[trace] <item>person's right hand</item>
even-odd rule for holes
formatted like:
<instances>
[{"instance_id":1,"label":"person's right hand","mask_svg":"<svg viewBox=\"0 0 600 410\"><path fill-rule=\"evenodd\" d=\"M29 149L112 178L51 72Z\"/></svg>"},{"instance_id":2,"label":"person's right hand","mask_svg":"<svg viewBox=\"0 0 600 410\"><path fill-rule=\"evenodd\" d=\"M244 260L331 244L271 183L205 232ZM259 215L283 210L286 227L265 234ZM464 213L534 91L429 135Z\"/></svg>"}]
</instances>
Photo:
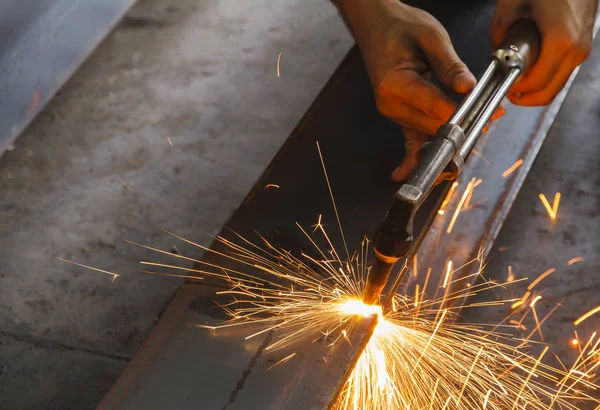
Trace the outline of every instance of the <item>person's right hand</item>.
<instances>
[{"instance_id":1,"label":"person's right hand","mask_svg":"<svg viewBox=\"0 0 600 410\"><path fill-rule=\"evenodd\" d=\"M464 95L475 86L476 79L456 54L448 34L439 21L425 11L406 5L396 0L337 0L339 5L360 47L374 91L377 107L381 113L402 125L407 142L406 147L407 154L403 162L392 174L392 178L397 181L405 180L416 164L414 156L426 140L428 135L433 135L439 127L449 119L456 106L452 99L428 79L431 72L452 92Z\"/></svg>"}]
</instances>

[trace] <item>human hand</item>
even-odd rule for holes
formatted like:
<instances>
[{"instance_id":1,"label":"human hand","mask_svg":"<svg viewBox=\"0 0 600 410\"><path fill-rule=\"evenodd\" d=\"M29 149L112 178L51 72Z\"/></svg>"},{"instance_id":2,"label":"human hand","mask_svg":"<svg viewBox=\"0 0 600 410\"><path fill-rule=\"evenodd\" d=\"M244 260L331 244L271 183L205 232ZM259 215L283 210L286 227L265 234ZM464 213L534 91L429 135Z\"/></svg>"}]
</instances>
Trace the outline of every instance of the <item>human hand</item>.
<instances>
[{"instance_id":1,"label":"human hand","mask_svg":"<svg viewBox=\"0 0 600 410\"><path fill-rule=\"evenodd\" d=\"M416 165L415 154L427 140L427 136L434 135L438 128L449 119L456 107L455 102L444 92L430 81L430 73L434 74L447 89L454 93L465 94L475 86L476 79L456 54L448 34L439 21L425 11L406 5L396 0L337 0L336 2L354 35L361 50L374 91L376 103L380 112L403 126L406 143L406 155L404 160L391 176L396 181L405 180ZM502 108L495 113L493 119L498 118L503 112Z\"/></svg>"},{"instance_id":2,"label":"human hand","mask_svg":"<svg viewBox=\"0 0 600 410\"><path fill-rule=\"evenodd\" d=\"M587 58L591 50L593 29L598 0L497 0L496 7L490 31L490 37L494 47L499 46L509 28L520 19L529 18L535 22L542 36L541 50L537 61L531 68L511 89L508 94L509 100L515 104L525 106L548 105L560 91L575 68Z\"/></svg>"}]
</instances>

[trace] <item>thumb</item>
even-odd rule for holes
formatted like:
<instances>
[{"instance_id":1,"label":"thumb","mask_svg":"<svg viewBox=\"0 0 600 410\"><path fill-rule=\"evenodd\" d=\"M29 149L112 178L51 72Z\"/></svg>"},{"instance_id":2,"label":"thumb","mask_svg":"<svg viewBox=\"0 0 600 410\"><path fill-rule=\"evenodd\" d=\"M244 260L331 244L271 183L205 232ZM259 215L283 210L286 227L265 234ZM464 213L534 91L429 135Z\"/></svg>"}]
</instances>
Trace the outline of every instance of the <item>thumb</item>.
<instances>
[{"instance_id":1,"label":"thumb","mask_svg":"<svg viewBox=\"0 0 600 410\"><path fill-rule=\"evenodd\" d=\"M406 153L402 162L393 172L391 176L392 179L397 182L401 182L407 180L414 168L416 167L417 163L416 155L419 150L427 140L427 135L421 132L409 128L403 127L403 133L406 140L405 145L405 149Z\"/></svg>"},{"instance_id":2,"label":"thumb","mask_svg":"<svg viewBox=\"0 0 600 410\"><path fill-rule=\"evenodd\" d=\"M450 39L445 31L441 34L432 35L433 39L422 42L421 47L430 66L435 74L445 87L457 93L464 94L471 90L476 84L476 79L465 64L461 61L454 49Z\"/></svg>"}]
</instances>

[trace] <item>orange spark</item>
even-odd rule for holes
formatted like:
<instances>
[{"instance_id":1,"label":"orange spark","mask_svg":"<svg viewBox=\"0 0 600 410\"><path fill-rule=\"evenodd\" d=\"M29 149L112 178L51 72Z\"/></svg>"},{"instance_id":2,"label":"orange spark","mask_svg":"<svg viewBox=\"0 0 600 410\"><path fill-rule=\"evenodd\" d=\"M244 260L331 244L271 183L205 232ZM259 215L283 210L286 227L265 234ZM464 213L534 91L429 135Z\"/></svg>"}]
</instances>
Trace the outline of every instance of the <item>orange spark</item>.
<instances>
[{"instance_id":1,"label":"orange spark","mask_svg":"<svg viewBox=\"0 0 600 410\"><path fill-rule=\"evenodd\" d=\"M449 280L450 275L452 271L452 262L450 259L447 264L447 269L443 284L442 288L444 289L447 287Z\"/></svg>"},{"instance_id":2,"label":"orange spark","mask_svg":"<svg viewBox=\"0 0 600 410\"><path fill-rule=\"evenodd\" d=\"M470 182L468 184L463 195L460 200L456 210L455 211L447 230L447 233L451 233L453 227L463 206L470 191L471 191L474 184L476 180L475 178L472 178Z\"/></svg>"},{"instance_id":3,"label":"orange spark","mask_svg":"<svg viewBox=\"0 0 600 410\"><path fill-rule=\"evenodd\" d=\"M169 143L170 143L171 146L173 146L173 144L170 138L170 136L167 137Z\"/></svg>"},{"instance_id":4,"label":"orange spark","mask_svg":"<svg viewBox=\"0 0 600 410\"><path fill-rule=\"evenodd\" d=\"M489 160L485 157L478 151L476 149L472 149L471 152L476 156L480 158L485 164L489 166L490 164Z\"/></svg>"},{"instance_id":5,"label":"orange spark","mask_svg":"<svg viewBox=\"0 0 600 410\"><path fill-rule=\"evenodd\" d=\"M546 277L555 272L555 268L550 268L552 269L549 269L543 273L530 284L527 289L530 290L531 290L540 282Z\"/></svg>"},{"instance_id":6,"label":"orange spark","mask_svg":"<svg viewBox=\"0 0 600 410\"><path fill-rule=\"evenodd\" d=\"M510 264L508 267L508 275L507 282L509 282L509 283L514 281L514 275L512 270L512 266Z\"/></svg>"},{"instance_id":7,"label":"orange spark","mask_svg":"<svg viewBox=\"0 0 600 410\"><path fill-rule=\"evenodd\" d=\"M555 195L554 200L552 206L551 206L543 193L540 193L539 196L540 199L546 209L552 220L556 219L558 210L559 203L560 201L561 195L558 191Z\"/></svg>"},{"instance_id":8,"label":"orange spark","mask_svg":"<svg viewBox=\"0 0 600 410\"><path fill-rule=\"evenodd\" d=\"M578 319L574 322L575 327L591 316L599 312L600 312L600 306L597 307L589 311L583 315Z\"/></svg>"},{"instance_id":9,"label":"orange spark","mask_svg":"<svg viewBox=\"0 0 600 410\"><path fill-rule=\"evenodd\" d=\"M471 190L468 195L464 204L463 207L465 210L470 208L470 203L474 190L482 181L482 179L478 179L473 185Z\"/></svg>"},{"instance_id":10,"label":"orange spark","mask_svg":"<svg viewBox=\"0 0 600 410\"><path fill-rule=\"evenodd\" d=\"M543 296L539 295L535 297L530 304L530 307L534 307L535 305L542 297Z\"/></svg>"},{"instance_id":11,"label":"orange spark","mask_svg":"<svg viewBox=\"0 0 600 410\"><path fill-rule=\"evenodd\" d=\"M275 184L268 184L264 187L267 188L272 188L270 187L276 188L280 188L280 186Z\"/></svg>"},{"instance_id":12,"label":"orange spark","mask_svg":"<svg viewBox=\"0 0 600 410\"><path fill-rule=\"evenodd\" d=\"M501 247L497 250L500 252L503 252L511 248L511 246L506 246L505 247Z\"/></svg>"},{"instance_id":13,"label":"orange spark","mask_svg":"<svg viewBox=\"0 0 600 410\"><path fill-rule=\"evenodd\" d=\"M574 338L575 339L572 339L571 343L573 346L577 346L579 343L579 341L578 340Z\"/></svg>"},{"instance_id":14,"label":"orange spark","mask_svg":"<svg viewBox=\"0 0 600 410\"><path fill-rule=\"evenodd\" d=\"M524 161L521 159L519 159L510 167L502 173L502 177L505 178L512 174L514 171L522 165Z\"/></svg>"},{"instance_id":15,"label":"orange spark","mask_svg":"<svg viewBox=\"0 0 600 410\"><path fill-rule=\"evenodd\" d=\"M585 259L582 257L576 257L571 259L566 263L569 265L569 266L582 261Z\"/></svg>"},{"instance_id":16,"label":"orange spark","mask_svg":"<svg viewBox=\"0 0 600 410\"><path fill-rule=\"evenodd\" d=\"M283 363L294 357L296 354L295 352L285 357L274 364L267 369L267 371L278 365ZM323 357L324 359L324 356Z\"/></svg>"},{"instance_id":17,"label":"orange spark","mask_svg":"<svg viewBox=\"0 0 600 410\"><path fill-rule=\"evenodd\" d=\"M417 272L418 267L417 256L416 253L413 260L413 276L416 277L417 277L418 271Z\"/></svg>"},{"instance_id":18,"label":"orange spark","mask_svg":"<svg viewBox=\"0 0 600 410\"><path fill-rule=\"evenodd\" d=\"M127 188L131 191L133 191L133 189L119 177L118 176L119 181Z\"/></svg>"}]
</instances>

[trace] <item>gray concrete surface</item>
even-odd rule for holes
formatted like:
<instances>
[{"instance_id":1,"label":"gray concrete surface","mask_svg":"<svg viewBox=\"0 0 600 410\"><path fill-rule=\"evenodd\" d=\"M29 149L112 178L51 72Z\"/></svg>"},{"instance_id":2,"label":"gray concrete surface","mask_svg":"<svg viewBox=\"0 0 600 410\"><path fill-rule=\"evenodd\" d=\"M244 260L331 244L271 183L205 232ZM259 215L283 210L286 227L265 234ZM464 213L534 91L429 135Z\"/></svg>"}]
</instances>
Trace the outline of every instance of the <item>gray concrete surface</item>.
<instances>
[{"instance_id":1,"label":"gray concrete surface","mask_svg":"<svg viewBox=\"0 0 600 410\"><path fill-rule=\"evenodd\" d=\"M169 278L151 277L135 272L144 251L121 242L125 237L168 249L173 242L160 231L161 226L206 245L251 187L351 46L351 40L334 8L327 1L227 0L141 0L19 139L14 150L0 159L0 409L93 409L142 342L180 282ZM59 262L57 256L122 274L114 283L108 276ZM276 58L281 51L281 78L276 76Z\"/></svg>"}]
</instances>

